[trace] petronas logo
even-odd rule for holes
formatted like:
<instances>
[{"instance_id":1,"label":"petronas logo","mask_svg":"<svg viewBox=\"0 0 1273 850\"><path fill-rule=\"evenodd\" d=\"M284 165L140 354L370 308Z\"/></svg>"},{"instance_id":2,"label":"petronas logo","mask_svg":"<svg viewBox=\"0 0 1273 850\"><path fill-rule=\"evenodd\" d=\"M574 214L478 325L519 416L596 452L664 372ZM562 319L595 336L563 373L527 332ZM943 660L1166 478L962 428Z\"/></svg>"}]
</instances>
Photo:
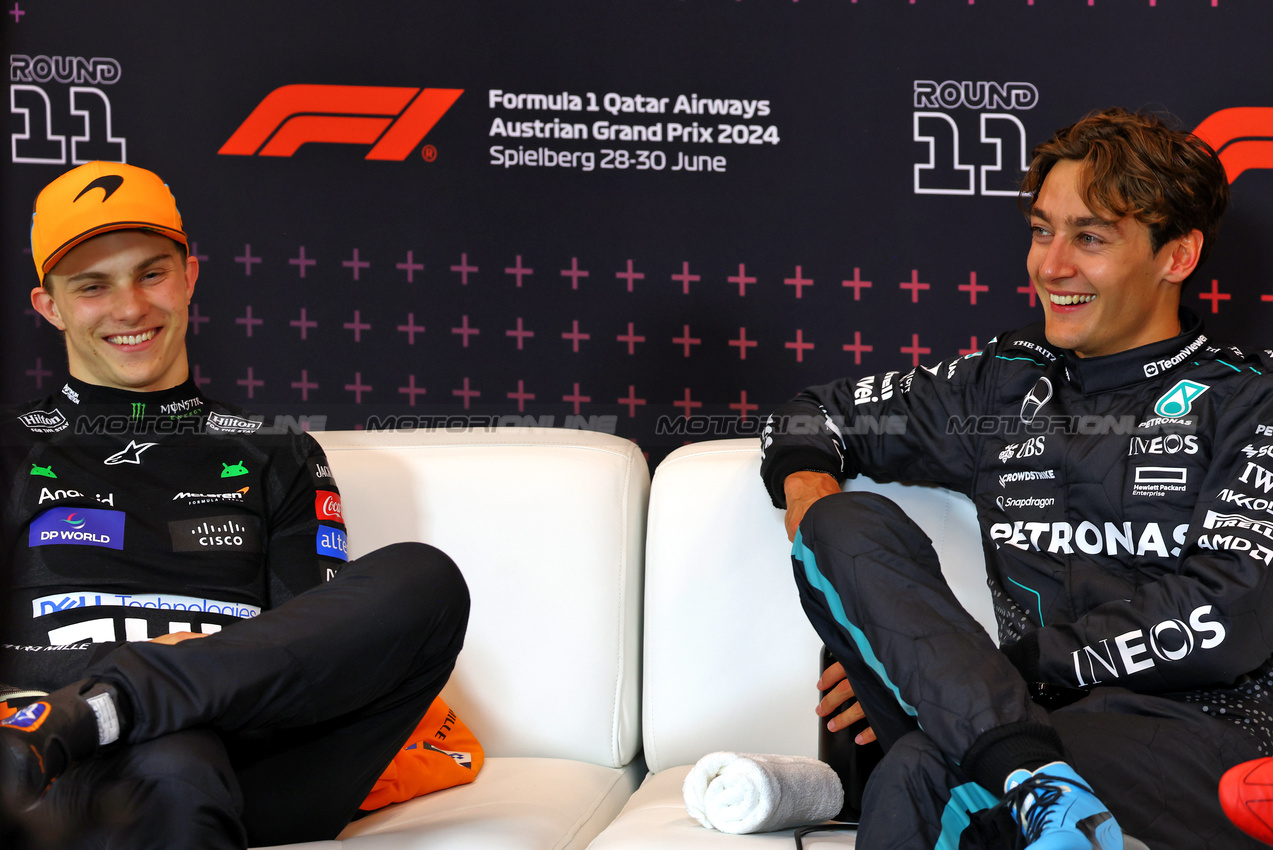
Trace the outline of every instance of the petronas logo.
<instances>
[{"instance_id":1,"label":"petronas logo","mask_svg":"<svg viewBox=\"0 0 1273 850\"><path fill-rule=\"evenodd\" d=\"M1208 390L1208 386L1188 380L1181 380L1159 399L1155 405L1154 410L1158 416L1170 418L1178 418L1188 415L1191 411L1192 402Z\"/></svg>"}]
</instances>

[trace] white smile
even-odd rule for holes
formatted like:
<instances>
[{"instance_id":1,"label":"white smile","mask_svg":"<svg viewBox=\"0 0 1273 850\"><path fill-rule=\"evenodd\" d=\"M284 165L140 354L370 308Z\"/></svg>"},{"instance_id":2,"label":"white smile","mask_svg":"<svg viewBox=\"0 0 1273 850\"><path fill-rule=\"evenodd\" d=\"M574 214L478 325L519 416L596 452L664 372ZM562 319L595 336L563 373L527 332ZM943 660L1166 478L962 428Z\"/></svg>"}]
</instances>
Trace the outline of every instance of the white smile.
<instances>
[{"instance_id":1,"label":"white smile","mask_svg":"<svg viewBox=\"0 0 1273 850\"><path fill-rule=\"evenodd\" d=\"M157 329L153 329L139 334L129 335L119 335L107 337L107 341L116 345L136 345L151 339L157 334Z\"/></svg>"},{"instance_id":2,"label":"white smile","mask_svg":"<svg viewBox=\"0 0 1273 850\"><path fill-rule=\"evenodd\" d=\"M1088 303L1094 300L1097 296L1093 294L1091 295L1060 295L1048 293L1051 303L1062 306L1068 306L1078 304Z\"/></svg>"}]
</instances>

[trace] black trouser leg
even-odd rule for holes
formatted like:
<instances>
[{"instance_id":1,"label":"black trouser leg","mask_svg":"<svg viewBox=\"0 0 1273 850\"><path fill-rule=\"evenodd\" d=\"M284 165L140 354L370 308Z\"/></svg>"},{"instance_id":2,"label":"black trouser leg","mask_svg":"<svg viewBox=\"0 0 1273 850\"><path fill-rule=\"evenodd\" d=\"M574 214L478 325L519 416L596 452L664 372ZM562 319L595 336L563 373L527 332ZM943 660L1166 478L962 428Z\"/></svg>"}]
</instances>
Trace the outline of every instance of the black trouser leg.
<instances>
[{"instance_id":1,"label":"black trouser leg","mask_svg":"<svg viewBox=\"0 0 1273 850\"><path fill-rule=\"evenodd\" d=\"M1229 720L1203 714L1197 705L1115 688L1098 688L1088 697L1051 714L1051 721L1061 734L1070 762L1113 813L1125 832L1140 839L1153 850L1224 850L1264 846L1235 828L1220 808L1217 788L1220 778L1229 767L1260 756L1256 741Z\"/></svg>"},{"instance_id":2,"label":"black trouser leg","mask_svg":"<svg viewBox=\"0 0 1273 850\"><path fill-rule=\"evenodd\" d=\"M204 727L216 730L225 742L245 800L244 821L253 844L333 838L353 815L375 781L445 684L463 642L469 607L467 588L457 568L441 551L422 544L397 544L369 554L346 566L335 579L253 619L240 622L215 635L170 646L144 642L119 648L88 673L118 686L132 708L133 724L125 743L136 744L186 729Z\"/></svg>"},{"instance_id":3,"label":"black trouser leg","mask_svg":"<svg viewBox=\"0 0 1273 850\"><path fill-rule=\"evenodd\" d=\"M954 761L960 760L981 735L990 729L1016 723L1046 723L1046 713L1031 701L1026 683L978 622L959 603L943 578L936 554L924 533L891 501L872 493L844 493L819 499L806 514L792 556L801 600L814 628L844 667L885 750L903 735L919 727Z\"/></svg>"},{"instance_id":4,"label":"black trouser leg","mask_svg":"<svg viewBox=\"0 0 1273 850\"><path fill-rule=\"evenodd\" d=\"M52 847L85 850L92 848L127 848L131 850L170 850L175 847L226 850L246 847L248 839L241 818L243 802L236 777L220 737L210 730L190 730L169 734L138 745L120 747L72 768L51 786L34 814L34 823Z\"/></svg>"}]
</instances>

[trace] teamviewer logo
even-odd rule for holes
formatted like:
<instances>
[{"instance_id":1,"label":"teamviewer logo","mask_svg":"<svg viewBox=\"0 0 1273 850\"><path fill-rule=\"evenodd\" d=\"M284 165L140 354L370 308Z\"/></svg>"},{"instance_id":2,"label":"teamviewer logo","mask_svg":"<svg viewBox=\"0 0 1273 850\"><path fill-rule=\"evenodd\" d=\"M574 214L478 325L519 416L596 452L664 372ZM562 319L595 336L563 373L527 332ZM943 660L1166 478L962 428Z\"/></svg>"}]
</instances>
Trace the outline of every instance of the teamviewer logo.
<instances>
[{"instance_id":1,"label":"teamviewer logo","mask_svg":"<svg viewBox=\"0 0 1273 850\"><path fill-rule=\"evenodd\" d=\"M217 152L224 155L291 157L302 144L312 142L373 145L365 158L371 160L402 161L412 152L463 92L459 89L294 84L281 87L268 94Z\"/></svg>"}]
</instances>

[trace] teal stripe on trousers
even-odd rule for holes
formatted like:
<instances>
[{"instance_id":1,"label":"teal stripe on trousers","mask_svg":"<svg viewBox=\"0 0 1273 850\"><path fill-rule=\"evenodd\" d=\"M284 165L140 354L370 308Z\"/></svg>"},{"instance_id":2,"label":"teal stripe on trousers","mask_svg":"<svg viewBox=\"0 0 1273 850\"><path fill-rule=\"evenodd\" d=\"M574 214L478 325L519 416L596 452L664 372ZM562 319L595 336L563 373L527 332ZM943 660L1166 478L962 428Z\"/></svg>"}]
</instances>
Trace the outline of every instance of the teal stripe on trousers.
<instances>
[{"instance_id":1,"label":"teal stripe on trousers","mask_svg":"<svg viewBox=\"0 0 1273 850\"><path fill-rule=\"evenodd\" d=\"M970 782L951 788L951 796L941 817L942 831L933 850L958 850L961 833L969 826L971 813L991 808L999 802L997 798L978 784Z\"/></svg>"},{"instance_id":2,"label":"teal stripe on trousers","mask_svg":"<svg viewBox=\"0 0 1273 850\"><path fill-rule=\"evenodd\" d=\"M878 675L883 683L893 692L898 703L907 714L913 717L918 715L915 709L903 699L898 688L893 682L862 631L848 620L842 600L835 588L819 569L813 552L804 544L801 532L797 531L793 546L792 557L803 566L807 582L823 594L834 619L849 634L866 664Z\"/></svg>"}]
</instances>

